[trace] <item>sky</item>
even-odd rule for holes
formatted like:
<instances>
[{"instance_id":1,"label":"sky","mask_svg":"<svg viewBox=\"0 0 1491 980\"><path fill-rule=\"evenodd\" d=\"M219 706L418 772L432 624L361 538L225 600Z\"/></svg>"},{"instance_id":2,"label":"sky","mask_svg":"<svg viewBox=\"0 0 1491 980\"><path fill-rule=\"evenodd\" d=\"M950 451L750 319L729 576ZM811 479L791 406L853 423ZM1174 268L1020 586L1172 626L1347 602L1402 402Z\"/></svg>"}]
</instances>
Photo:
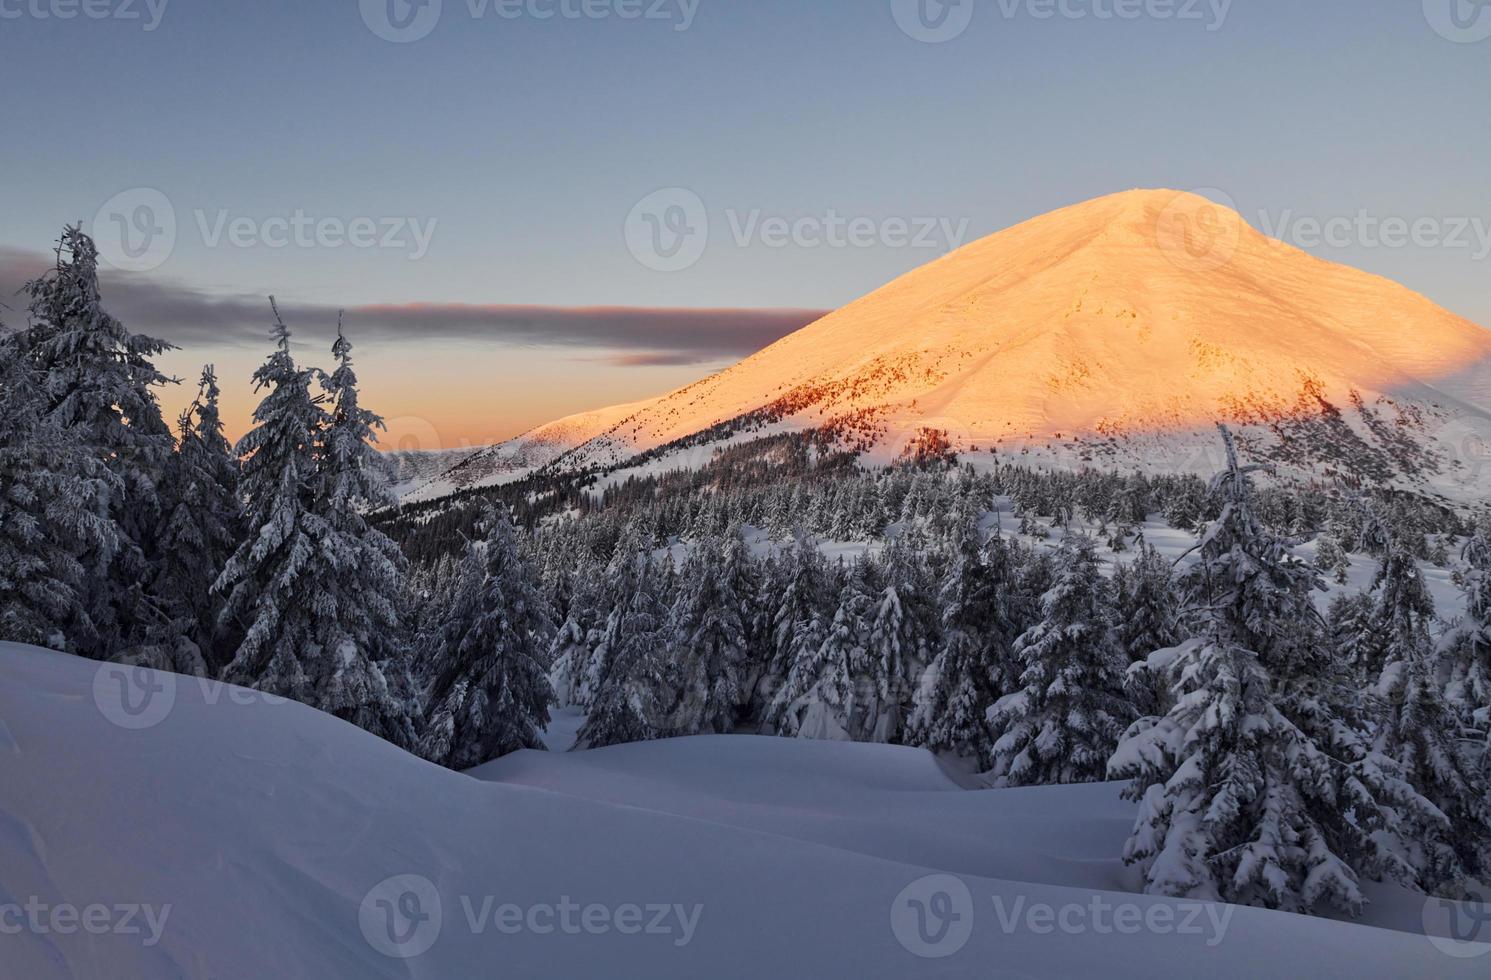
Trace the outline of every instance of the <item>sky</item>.
<instances>
[{"instance_id":1,"label":"sky","mask_svg":"<svg viewBox=\"0 0 1491 980\"><path fill-rule=\"evenodd\" d=\"M1064 205L1139 186L1192 189L1234 206L1255 225L1321 256L1394 278L1478 323L1491 324L1485 269L1491 250L1490 7L1470 0L750 0L255 0L0 0L0 218L0 321L25 321L15 287L41 266L63 223L83 221L109 261L104 300L133 329L179 343L163 366L188 382L163 398L171 411L188 399L202 363L218 365L230 428L241 433L255 400L248 377L267 352L268 295L277 296L306 362L324 364L340 309L356 348L365 402L390 419L391 444L414 449L494 442L564 414L661 393L702 376L962 243Z\"/></svg>"}]
</instances>

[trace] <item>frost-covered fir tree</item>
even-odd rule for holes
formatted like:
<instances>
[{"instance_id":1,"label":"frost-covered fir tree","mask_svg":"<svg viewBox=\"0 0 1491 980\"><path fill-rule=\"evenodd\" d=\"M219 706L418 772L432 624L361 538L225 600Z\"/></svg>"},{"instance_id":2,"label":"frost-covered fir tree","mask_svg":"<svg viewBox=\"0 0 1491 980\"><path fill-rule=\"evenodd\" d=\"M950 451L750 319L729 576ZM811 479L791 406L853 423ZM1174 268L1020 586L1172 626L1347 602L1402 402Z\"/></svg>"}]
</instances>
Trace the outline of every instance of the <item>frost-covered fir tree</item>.
<instances>
[{"instance_id":1,"label":"frost-covered fir tree","mask_svg":"<svg viewBox=\"0 0 1491 980\"><path fill-rule=\"evenodd\" d=\"M317 670L316 706L402 747L414 748L418 706L403 626L407 563L400 549L381 531L368 524L366 512L396 503L374 445L384 420L360 404L351 346L340 328L331 352L337 366L333 373L320 379L327 418L319 433L311 505L326 529L317 555L325 570L318 580L319 646L330 658Z\"/></svg>"},{"instance_id":2,"label":"frost-covered fir tree","mask_svg":"<svg viewBox=\"0 0 1491 980\"><path fill-rule=\"evenodd\" d=\"M1365 633L1354 646L1355 664L1367 684L1374 682L1391 659L1404 659L1402 652L1428 646L1434 615L1434 605L1422 577L1422 573L1414 556L1401 539L1390 536L1381 543L1379 567L1370 591L1374 598L1374 607Z\"/></svg>"},{"instance_id":3,"label":"frost-covered fir tree","mask_svg":"<svg viewBox=\"0 0 1491 980\"><path fill-rule=\"evenodd\" d=\"M864 736L864 706L858 703L865 663L865 639L875 590L868 562L862 562L853 570L840 592L837 610L821 642L815 647L803 646L788 673L787 681L778 694L772 711L778 735L823 740L857 740Z\"/></svg>"},{"instance_id":4,"label":"frost-covered fir tree","mask_svg":"<svg viewBox=\"0 0 1491 980\"><path fill-rule=\"evenodd\" d=\"M596 691L592 684L597 678L596 657L606 616L603 610L600 584L601 570L591 567L589 575L578 578L571 591L568 614L557 630L549 653L550 679L557 706L589 710Z\"/></svg>"},{"instance_id":5,"label":"frost-covered fir tree","mask_svg":"<svg viewBox=\"0 0 1491 980\"><path fill-rule=\"evenodd\" d=\"M985 544L976 523L963 522L954 557L940 586L938 599L942 612L940 649L921 679L907 733L907 742L939 752L951 752L974 758L983 769L992 762L986 715L988 708L1013 685L1014 676L1008 650L1011 639L1008 620L1001 613L1001 596L1008 593L1014 578L1007 567L1009 548L997 534Z\"/></svg>"},{"instance_id":6,"label":"frost-covered fir tree","mask_svg":"<svg viewBox=\"0 0 1491 980\"><path fill-rule=\"evenodd\" d=\"M1146 892L1308 912L1322 902L1354 914L1364 905L1357 875L1385 870L1388 860L1375 833L1383 828L1390 779L1373 765L1330 676L1331 657L1314 615L1310 592L1319 586L1316 572L1294 558L1254 515L1249 470L1239 464L1230 433L1221 426L1229 467L1212 485L1222 511L1203 533L1197 561L1182 581L1199 637L1170 652L1175 704L1165 717L1141 720L1128 732L1109 764L1109 778L1134 780L1127 795L1140 802L1140 813L1123 857L1141 868Z\"/></svg>"},{"instance_id":7,"label":"frost-covered fir tree","mask_svg":"<svg viewBox=\"0 0 1491 980\"><path fill-rule=\"evenodd\" d=\"M1365 663L1374 655L1368 653L1368 648L1377 647L1378 641L1372 632L1376 605L1371 595L1359 592L1338 594L1331 600L1326 617L1329 640L1337 661L1365 675Z\"/></svg>"},{"instance_id":8,"label":"frost-covered fir tree","mask_svg":"<svg viewBox=\"0 0 1491 980\"><path fill-rule=\"evenodd\" d=\"M457 587L441 630L432 686L427 701L427 723L419 742L420 756L455 770L464 770L521 749L543 749L541 733L548 725L552 696L542 658L553 627L534 565L521 549L507 510L497 509L488 513L484 538L469 542Z\"/></svg>"},{"instance_id":9,"label":"frost-covered fir tree","mask_svg":"<svg viewBox=\"0 0 1491 980\"><path fill-rule=\"evenodd\" d=\"M579 586L571 617L563 626L561 634L570 633L573 639L556 637L553 650L561 659L553 660L550 675L557 692L563 687L568 702L589 710L606 681L620 649L614 629L630 601L638 574L636 563L640 554L650 552L650 537L637 522L629 522L621 531L610 561L602 572L599 588ZM594 624L582 634L581 619Z\"/></svg>"},{"instance_id":10,"label":"frost-covered fir tree","mask_svg":"<svg viewBox=\"0 0 1491 980\"><path fill-rule=\"evenodd\" d=\"M277 348L253 376L257 391L266 393L253 414L254 427L240 440L234 452L243 460L240 491L245 504L246 537L225 567L214 587L225 596L224 623L236 621L244 628L243 640L223 675L228 682L315 705L318 672L329 652L323 649L322 618L332 611L323 604L322 578L327 572L321 549L333 532L314 506L318 482L316 450L328 416L310 388L316 372L297 367L290 350L290 332L271 299L275 320L272 333Z\"/></svg>"},{"instance_id":11,"label":"frost-covered fir tree","mask_svg":"<svg viewBox=\"0 0 1491 980\"><path fill-rule=\"evenodd\" d=\"M1017 639L1012 654L1023 667L1016 690L1002 698L989 711L989 724L994 739L992 776L1004 784L1014 786L1098 781L1104 778L1107 761L1136 713L1123 692L1127 659L1119 647L1093 540L1074 535L1063 544L1056 583L1043 597L1044 620Z\"/></svg>"},{"instance_id":12,"label":"frost-covered fir tree","mask_svg":"<svg viewBox=\"0 0 1491 980\"><path fill-rule=\"evenodd\" d=\"M1377 602L1372 621L1384 662L1376 692L1383 708L1374 751L1397 764L1395 771L1417 791L1398 811L1398 820L1389 828L1407 865L1413 869L1417 887L1429 894L1456 895L1467 879L1491 871L1491 804L1480 764L1480 745L1472 747L1439 684L1439 659L1429 630L1435 608L1414 558L1399 539L1386 543L1375 585Z\"/></svg>"},{"instance_id":13,"label":"frost-covered fir tree","mask_svg":"<svg viewBox=\"0 0 1491 980\"><path fill-rule=\"evenodd\" d=\"M800 530L795 534L793 544L782 557L777 595L771 620L772 641L768 673L782 681L805 648L821 643L826 629L826 622L832 613L826 564L815 539Z\"/></svg>"},{"instance_id":14,"label":"frost-covered fir tree","mask_svg":"<svg viewBox=\"0 0 1491 980\"><path fill-rule=\"evenodd\" d=\"M763 676L756 685L754 699L766 733L776 733L781 714L790 702L781 696L788 684L794 666L815 657L827 635L833 614L834 595L828 568L815 540L800 531L795 536L793 546L782 556L770 618L770 650Z\"/></svg>"},{"instance_id":15,"label":"frost-covered fir tree","mask_svg":"<svg viewBox=\"0 0 1491 980\"><path fill-rule=\"evenodd\" d=\"M1144 659L1154 651L1176 645L1180 639L1172 564L1146 543L1141 545L1140 555L1130 564L1121 568L1115 578L1119 639L1125 658L1131 663Z\"/></svg>"},{"instance_id":16,"label":"frost-covered fir tree","mask_svg":"<svg viewBox=\"0 0 1491 980\"><path fill-rule=\"evenodd\" d=\"M1466 600L1466 614L1445 637L1444 645L1450 668L1450 682L1446 692L1463 722L1484 732L1491 729L1491 517L1478 526L1462 550L1463 567L1457 575ZM1485 770L1491 775L1491 744L1487 745Z\"/></svg>"},{"instance_id":17,"label":"frost-covered fir tree","mask_svg":"<svg viewBox=\"0 0 1491 980\"><path fill-rule=\"evenodd\" d=\"M611 652L611 663L604 681L593 700L593 707L577 737L576 748L592 748L655 739L664 734L659 726L659 703L664 700L665 670L663 655L669 613L661 598L659 576L647 550L634 551L625 569L625 597L609 615L602 641Z\"/></svg>"},{"instance_id":18,"label":"frost-covered fir tree","mask_svg":"<svg viewBox=\"0 0 1491 980\"><path fill-rule=\"evenodd\" d=\"M184 616L183 639L198 650L208 670L221 671L237 646L233 624L222 622L222 600L211 588L244 535L242 507L238 494L239 464L225 435L219 409L220 389L212 366L203 369L196 400L182 413L178 426L178 450L165 489L168 511L162 534L158 593L173 597Z\"/></svg>"},{"instance_id":19,"label":"frost-covered fir tree","mask_svg":"<svg viewBox=\"0 0 1491 980\"><path fill-rule=\"evenodd\" d=\"M1316 557L1316 565L1324 572L1331 573L1335 582L1340 585L1344 585L1349 581L1350 556L1338 537L1332 533L1320 536Z\"/></svg>"},{"instance_id":20,"label":"frost-covered fir tree","mask_svg":"<svg viewBox=\"0 0 1491 980\"><path fill-rule=\"evenodd\" d=\"M683 570L681 588L670 615L670 637L673 653L672 674L676 682L677 697L666 726L669 735L731 732L749 692L742 690L746 663L748 610L745 603L751 593L749 556L739 532L734 530L722 541L707 538L697 543Z\"/></svg>"},{"instance_id":21,"label":"frost-covered fir tree","mask_svg":"<svg viewBox=\"0 0 1491 980\"><path fill-rule=\"evenodd\" d=\"M24 352L23 338L0 329L0 639L73 652L94 649L99 641L82 594L89 576L79 556L107 563L117 545L117 530L109 515L109 498L116 481L104 466L72 439L49 415L43 376Z\"/></svg>"},{"instance_id":22,"label":"frost-covered fir tree","mask_svg":"<svg viewBox=\"0 0 1491 980\"><path fill-rule=\"evenodd\" d=\"M151 359L173 348L163 341L134 334L103 308L98 277L98 255L93 241L77 227L67 227L60 240L53 270L25 286L31 319L21 348L45 377L46 418L112 473L116 487L109 497L110 518L116 526L107 551L94 550L81 556L86 580L82 594L96 632L96 642L77 648L77 652L100 659L141 657L143 651L173 644L176 619L171 615L169 598L151 593L151 568L158 560L163 511L158 488L175 446L154 391L172 380L157 370Z\"/></svg>"},{"instance_id":23,"label":"frost-covered fir tree","mask_svg":"<svg viewBox=\"0 0 1491 980\"><path fill-rule=\"evenodd\" d=\"M899 743L904 737L905 724L913 708L919 678L928 665L937 642L938 614L933 602L930 573L920 552L898 539L888 546L885 556L884 584L871 609L865 653L874 685L871 701L866 705L866 740L885 743Z\"/></svg>"}]
</instances>

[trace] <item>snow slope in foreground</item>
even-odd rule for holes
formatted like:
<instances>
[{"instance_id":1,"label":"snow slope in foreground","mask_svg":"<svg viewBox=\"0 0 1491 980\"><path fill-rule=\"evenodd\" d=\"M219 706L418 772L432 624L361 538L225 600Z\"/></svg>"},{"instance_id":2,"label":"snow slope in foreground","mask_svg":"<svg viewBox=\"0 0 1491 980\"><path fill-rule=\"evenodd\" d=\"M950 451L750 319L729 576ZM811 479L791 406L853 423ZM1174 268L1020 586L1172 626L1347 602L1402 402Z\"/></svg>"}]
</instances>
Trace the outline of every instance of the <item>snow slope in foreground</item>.
<instances>
[{"instance_id":1,"label":"snow slope in foreground","mask_svg":"<svg viewBox=\"0 0 1491 980\"><path fill-rule=\"evenodd\" d=\"M1208 976L1483 977L1491 957L1451 958L1420 934L1254 910L1207 906L1192 919L1184 904L1122 893L1128 874L1114 859L1131 817L1112 786L964 792L924 752L895 748L736 738L691 739L568 755L521 754L465 775L442 771L308 708L168 675L135 674L34 649L0 644L0 978L317 978L915 976L1007 978ZM1378 921L1402 917L1418 900L1379 891Z\"/></svg>"}]
</instances>

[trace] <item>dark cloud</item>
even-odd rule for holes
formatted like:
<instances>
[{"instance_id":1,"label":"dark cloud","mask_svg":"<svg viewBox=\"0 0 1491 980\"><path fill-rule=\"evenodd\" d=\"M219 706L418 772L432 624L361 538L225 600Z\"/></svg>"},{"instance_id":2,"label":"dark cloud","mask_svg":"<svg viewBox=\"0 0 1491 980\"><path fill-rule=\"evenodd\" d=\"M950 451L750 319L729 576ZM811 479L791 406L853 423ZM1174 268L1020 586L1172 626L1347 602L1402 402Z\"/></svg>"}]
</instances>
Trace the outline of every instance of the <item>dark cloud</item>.
<instances>
[{"instance_id":1,"label":"dark cloud","mask_svg":"<svg viewBox=\"0 0 1491 980\"><path fill-rule=\"evenodd\" d=\"M687 352L644 352L640 353L617 353L600 359L605 363L615 366L628 367L685 366L713 360L711 356Z\"/></svg>"},{"instance_id":2,"label":"dark cloud","mask_svg":"<svg viewBox=\"0 0 1491 980\"><path fill-rule=\"evenodd\" d=\"M686 364L749 355L822 316L822 311L794 310L588 308L494 305L412 304L350 307L345 311L348 330L363 341L418 342L437 340L485 341L533 346L583 348L618 352L609 362L629 367ZM134 331L159 337L183 347L206 345L256 346L263 343L270 321L265 297L215 295L181 283L140 274L115 272L102 278L108 308ZM11 309L0 314L13 327L24 321L25 300L16 294L23 283L49 267L47 256L0 247L0 301ZM281 303L281 311L302 340L328 335L336 322L336 307Z\"/></svg>"}]
</instances>

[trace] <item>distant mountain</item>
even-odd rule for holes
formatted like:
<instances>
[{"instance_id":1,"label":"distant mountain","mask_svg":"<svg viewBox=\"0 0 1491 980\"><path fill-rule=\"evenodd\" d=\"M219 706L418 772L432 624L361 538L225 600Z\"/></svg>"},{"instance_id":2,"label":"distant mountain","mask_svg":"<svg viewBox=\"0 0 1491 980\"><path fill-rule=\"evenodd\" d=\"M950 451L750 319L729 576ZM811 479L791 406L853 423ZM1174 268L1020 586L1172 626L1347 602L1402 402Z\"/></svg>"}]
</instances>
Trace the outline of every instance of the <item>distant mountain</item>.
<instances>
[{"instance_id":1,"label":"distant mountain","mask_svg":"<svg viewBox=\"0 0 1491 980\"><path fill-rule=\"evenodd\" d=\"M544 425L499 445L464 453L458 461L446 459L445 466L410 488L403 499L414 502L438 499L457 491L474 487L499 485L517 480L551 463L600 434L613 428L619 421L652 405L656 398L577 414Z\"/></svg>"},{"instance_id":2,"label":"distant mountain","mask_svg":"<svg viewBox=\"0 0 1491 980\"><path fill-rule=\"evenodd\" d=\"M1315 257L1257 232L1234 212L1192 194L1141 189L1059 210L973 243L928 264L713 376L660 398L556 423L575 447L556 455L554 442L521 463L570 470L686 466L706 459L718 446L780 431L823 430L871 464L918 452L952 452L965 459L1014 458L1036 465L1207 472L1218 468L1213 422L1232 422L1248 455L1272 461L1287 472L1400 485L1458 500L1491 494L1491 333L1394 282Z\"/></svg>"}]
</instances>

